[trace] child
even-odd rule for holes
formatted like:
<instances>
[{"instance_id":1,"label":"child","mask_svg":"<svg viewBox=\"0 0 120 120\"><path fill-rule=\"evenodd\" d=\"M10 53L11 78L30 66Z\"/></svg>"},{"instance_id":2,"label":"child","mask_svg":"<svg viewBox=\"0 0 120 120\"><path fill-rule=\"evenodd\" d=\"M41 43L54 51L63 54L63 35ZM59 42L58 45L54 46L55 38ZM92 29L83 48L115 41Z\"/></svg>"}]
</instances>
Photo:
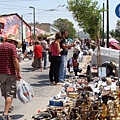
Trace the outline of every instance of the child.
<instances>
[{"instance_id":1,"label":"child","mask_svg":"<svg viewBox=\"0 0 120 120\"><path fill-rule=\"evenodd\" d=\"M83 69L79 68L79 64L77 60L78 59L78 55L79 54L75 53L74 52L73 57L71 57L68 61L68 65L67 65L69 73L70 71L71 73L71 68L73 68L73 72L75 73L75 76L78 76L77 72L79 72L79 74L82 70Z\"/></svg>"}]
</instances>

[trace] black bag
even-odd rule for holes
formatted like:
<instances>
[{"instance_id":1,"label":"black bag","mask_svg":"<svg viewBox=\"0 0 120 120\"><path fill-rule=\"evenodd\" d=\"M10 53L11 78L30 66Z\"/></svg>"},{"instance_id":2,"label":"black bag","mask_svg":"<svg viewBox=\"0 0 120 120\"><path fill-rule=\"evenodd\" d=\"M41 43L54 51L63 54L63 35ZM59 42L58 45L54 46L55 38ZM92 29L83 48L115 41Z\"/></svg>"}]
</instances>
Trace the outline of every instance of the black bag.
<instances>
[{"instance_id":1,"label":"black bag","mask_svg":"<svg viewBox=\"0 0 120 120\"><path fill-rule=\"evenodd\" d=\"M69 59L67 62L67 68L71 67L70 66L69 63Z\"/></svg>"}]
</instances>

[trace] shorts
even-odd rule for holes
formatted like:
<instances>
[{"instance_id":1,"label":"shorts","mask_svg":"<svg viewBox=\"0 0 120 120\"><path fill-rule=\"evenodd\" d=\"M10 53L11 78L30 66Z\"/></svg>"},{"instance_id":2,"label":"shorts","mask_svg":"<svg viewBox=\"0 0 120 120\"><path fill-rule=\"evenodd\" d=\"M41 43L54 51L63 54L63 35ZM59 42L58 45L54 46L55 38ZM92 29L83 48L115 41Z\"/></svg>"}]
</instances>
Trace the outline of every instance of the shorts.
<instances>
[{"instance_id":1,"label":"shorts","mask_svg":"<svg viewBox=\"0 0 120 120\"><path fill-rule=\"evenodd\" d=\"M1 92L2 96L7 97L16 98L16 75L0 74L0 78L1 88Z\"/></svg>"}]
</instances>

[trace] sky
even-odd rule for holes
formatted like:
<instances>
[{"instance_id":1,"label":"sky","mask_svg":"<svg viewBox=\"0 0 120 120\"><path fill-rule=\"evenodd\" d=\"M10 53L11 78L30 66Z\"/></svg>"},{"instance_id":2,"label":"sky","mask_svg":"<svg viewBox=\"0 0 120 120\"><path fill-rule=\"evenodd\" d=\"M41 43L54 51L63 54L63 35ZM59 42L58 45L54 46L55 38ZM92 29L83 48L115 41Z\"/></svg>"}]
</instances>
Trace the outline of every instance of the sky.
<instances>
[{"instance_id":1,"label":"sky","mask_svg":"<svg viewBox=\"0 0 120 120\"><path fill-rule=\"evenodd\" d=\"M28 23L33 23L33 9L31 8L29 8L29 6L33 6L35 9L35 21L39 22L40 23L54 23L52 22L58 19L58 18L67 19L74 24L74 28L78 31L81 31L81 29L82 28L78 27L77 23L73 18L72 13L71 13L66 9L67 5L67 0L11 0L0 0L0 13L1 15L6 14L17 13L21 16L23 16L23 19ZM120 20L120 18L117 17L115 13L115 9L118 4L120 4L120 0L109 0L109 30L115 29L115 25L116 27L117 20ZM101 9L103 7L103 3L105 4L105 8L106 8L106 4L107 0L97 0L98 2L98 7L99 5ZM106 30L106 13L105 11L105 32Z\"/></svg>"}]
</instances>

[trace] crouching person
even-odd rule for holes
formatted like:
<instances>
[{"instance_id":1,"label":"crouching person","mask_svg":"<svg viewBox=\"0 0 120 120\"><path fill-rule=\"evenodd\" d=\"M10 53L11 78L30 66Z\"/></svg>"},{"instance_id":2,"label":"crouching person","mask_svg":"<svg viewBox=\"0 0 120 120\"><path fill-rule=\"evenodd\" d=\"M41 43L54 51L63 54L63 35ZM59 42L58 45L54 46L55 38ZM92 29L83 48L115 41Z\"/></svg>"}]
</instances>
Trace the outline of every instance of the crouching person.
<instances>
[{"instance_id":1,"label":"crouching person","mask_svg":"<svg viewBox=\"0 0 120 120\"><path fill-rule=\"evenodd\" d=\"M73 69L74 74L75 72L75 76L78 76L78 73L81 73L82 69L80 68L79 67L78 59L78 55L79 54L75 53L74 52L73 57L71 57L68 61L67 65L69 73L71 70L72 67Z\"/></svg>"}]
</instances>

